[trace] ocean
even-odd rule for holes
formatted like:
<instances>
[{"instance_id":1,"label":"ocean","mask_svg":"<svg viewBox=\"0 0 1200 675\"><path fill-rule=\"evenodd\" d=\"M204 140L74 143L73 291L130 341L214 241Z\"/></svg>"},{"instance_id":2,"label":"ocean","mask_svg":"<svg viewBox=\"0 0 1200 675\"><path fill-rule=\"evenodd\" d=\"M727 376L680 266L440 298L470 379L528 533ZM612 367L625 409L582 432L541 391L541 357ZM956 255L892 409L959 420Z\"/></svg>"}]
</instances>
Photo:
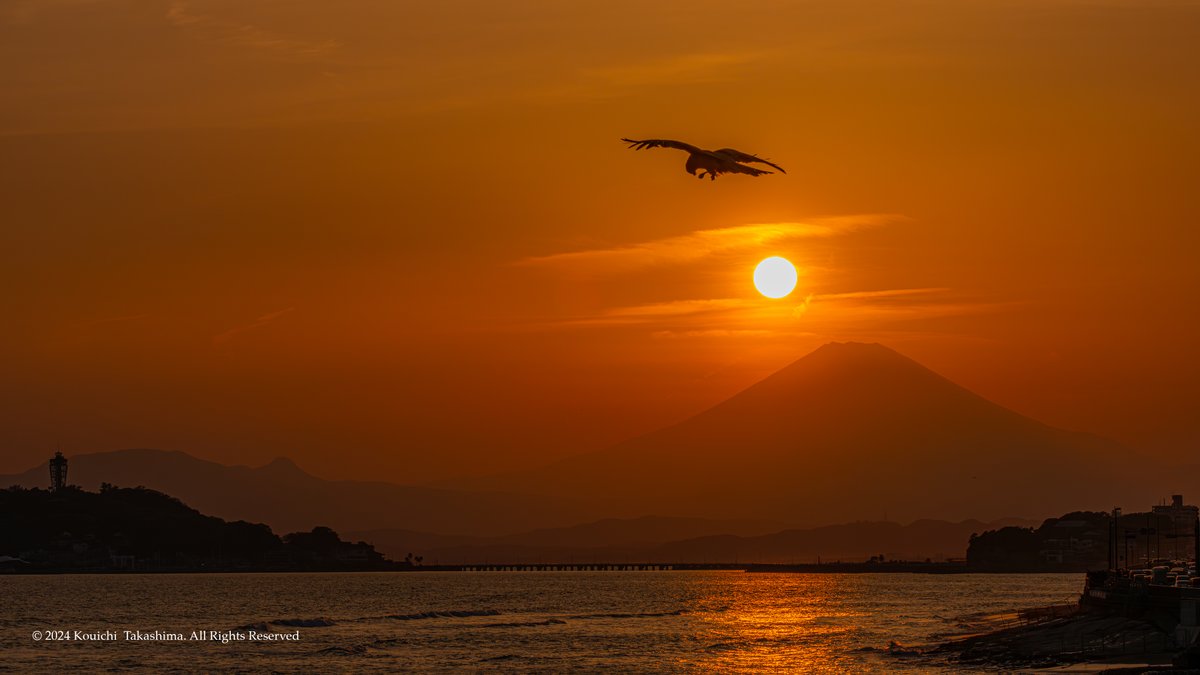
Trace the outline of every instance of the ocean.
<instances>
[{"instance_id":1,"label":"ocean","mask_svg":"<svg viewBox=\"0 0 1200 675\"><path fill-rule=\"evenodd\" d=\"M889 654L889 642L918 647L995 624L1019 608L1074 602L1082 588L1083 575L757 574L729 571L602 572L441 572L296 574L0 575L0 670L102 670L339 671L700 672L827 672L964 671L942 661Z\"/></svg>"}]
</instances>

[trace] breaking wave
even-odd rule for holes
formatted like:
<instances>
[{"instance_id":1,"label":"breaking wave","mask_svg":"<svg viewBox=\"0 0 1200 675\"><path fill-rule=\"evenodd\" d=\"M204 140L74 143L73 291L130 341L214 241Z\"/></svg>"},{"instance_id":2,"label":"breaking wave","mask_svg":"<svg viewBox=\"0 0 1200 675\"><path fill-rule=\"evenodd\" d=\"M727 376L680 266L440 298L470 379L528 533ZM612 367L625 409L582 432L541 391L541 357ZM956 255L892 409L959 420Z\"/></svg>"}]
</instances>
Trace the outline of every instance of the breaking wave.
<instances>
[{"instance_id":1,"label":"breaking wave","mask_svg":"<svg viewBox=\"0 0 1200 675\"><path fill-rule=\"evenodd\" d=\"M674 616L679 616L688 613L688 610L680 609L674 611L654 612L628 613L601 613L572 615L567 618L571 619L579 619L622 618L648 618Z\"/></svg>"},{"instance_id":2,"label":"breaking wave","mask_svg":"<svg viewBox=\"0 0 1200 675\"><path fill-rule=\"evenodd\" d=\"M336 625L336 622L331 619L322 617L303 619L298 618L273 620L266 623L278 626L297 627L323 627Z\"/></svg>"},{"instance_id":3,"label":"breaking wave","mask_svg":"<svg viewBox=\"0 0 1200 675\"><path fill-rule=\"evenodd\" d=\"M489 628L512 627L524 627L558 625L565 624L564 620L552 618L540 621L520 622L504 622L484 624L479 627Z\"/></svg>"},{"instance_id":4,"label":"breaking wave","mask_svg":"<svg viewBox=\"0 0 1200 675\"><path fill-rule=\"evenodd\" d=\"M389 615L384 618L405 621L441 618L460 618L482 616L493 616L502 614L497 610L490 609L486 610L463 610L441 611L432 611L410 614L403 614Z\"/></svg>"},{"instance_id":5,"label":"breaking wave","mask_svg":"<svg viewBox=\"0 0 1200 675\"><path fill-rule=\"evenodd\" d=\"M367 652L367 648L363 645L354 645L349 647L337 646L328 647L312 653L315 655L340 656L354 656L361 655Z\"/></svg>"}]
</instances>

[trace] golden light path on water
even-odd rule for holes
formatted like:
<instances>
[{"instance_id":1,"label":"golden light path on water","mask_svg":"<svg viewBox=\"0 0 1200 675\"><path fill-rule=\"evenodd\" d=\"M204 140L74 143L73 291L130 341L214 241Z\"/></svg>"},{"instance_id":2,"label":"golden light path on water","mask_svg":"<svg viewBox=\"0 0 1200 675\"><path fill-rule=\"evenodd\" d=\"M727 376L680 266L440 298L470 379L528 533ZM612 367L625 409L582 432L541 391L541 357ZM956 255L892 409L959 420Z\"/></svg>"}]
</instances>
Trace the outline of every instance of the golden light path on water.
<instances>
[{"instance_id":1,"label":"golden light path on water","mask_svg":"<svg viewBox=\"0 0 1200 675\"><path fill-rule=\"evenodd\" d=\"M823 673L921 671L966 672L960 664L892 656L886 651L890 642L909 647L926 646L965 632L984 632L1006 618L1016 619L1015 609L1075 601L1081 581L1077 575L990 575L784 574L733 574L711 573L699 583L706 592L695 600L695 611L682 615L689 634L705 645L701 653L689 652L675 662L684 669L713 669L719 672L810 672Z\"/></svg>"}]
</instances>

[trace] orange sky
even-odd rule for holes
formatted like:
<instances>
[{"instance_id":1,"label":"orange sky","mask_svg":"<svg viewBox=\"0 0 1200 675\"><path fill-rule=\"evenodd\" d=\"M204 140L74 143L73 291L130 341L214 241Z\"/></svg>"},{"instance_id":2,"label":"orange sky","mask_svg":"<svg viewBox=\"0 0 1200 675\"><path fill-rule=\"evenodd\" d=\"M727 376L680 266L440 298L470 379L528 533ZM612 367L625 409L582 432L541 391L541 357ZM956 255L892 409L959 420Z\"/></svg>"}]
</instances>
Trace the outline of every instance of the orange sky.
<instances>
[{"instance_id":1,"label":"orange sky","mask_svg":"<svg viewBox=\"0 0 1200 675\"><path fill-rule=\"evenodd\" d=\"M812 1L514 2L10 0L0 7L0 309L4 388L0 389L0 473L27 469L60 443L68 454L132 447L172 448L224 462L257 463L285 454L321 476L418 481L520 466L604 445L692 415L830 340L881 341L1000 404L1054 425L1105 434L1147 452L1189 453L1200 443L1199 254L1200 3L1149 0ZM788 169L787 175L697 181L683 172L684 153L671 150L628 151L621 138L669 138L762 154ZM801 268L798 290L784 300L764 300L750 284L754 263L770 254L788 257Z\"/></svg>"}]
</instances>

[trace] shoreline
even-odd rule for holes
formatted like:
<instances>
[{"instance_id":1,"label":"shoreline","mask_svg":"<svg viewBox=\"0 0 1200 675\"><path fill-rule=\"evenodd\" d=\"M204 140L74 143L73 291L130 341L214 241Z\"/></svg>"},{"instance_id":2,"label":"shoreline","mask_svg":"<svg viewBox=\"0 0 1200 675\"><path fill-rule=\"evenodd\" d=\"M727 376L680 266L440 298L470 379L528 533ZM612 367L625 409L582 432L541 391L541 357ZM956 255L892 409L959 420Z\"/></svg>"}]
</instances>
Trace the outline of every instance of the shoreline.
<instances>
[{"instance_id":1,"label":"shoreline","mask_svg":"<svg viewBox=\"0 0 1200 675\"><path fill-rule=\"evenodd\" d=\"M1034 608L1018 612L1016 621L1010 620L986 632L947 636L945 641L929 648L911 648L895 645L888 652L897 658L927 658L944 660L951 665L996 668L1006 671L1041 672L1138 673L1148 669L1171 668L1183 648L1177 647L1172 635L1148 620L1095 611L1065 605L1056 607Z\"/></svg>"}]
</instances>

